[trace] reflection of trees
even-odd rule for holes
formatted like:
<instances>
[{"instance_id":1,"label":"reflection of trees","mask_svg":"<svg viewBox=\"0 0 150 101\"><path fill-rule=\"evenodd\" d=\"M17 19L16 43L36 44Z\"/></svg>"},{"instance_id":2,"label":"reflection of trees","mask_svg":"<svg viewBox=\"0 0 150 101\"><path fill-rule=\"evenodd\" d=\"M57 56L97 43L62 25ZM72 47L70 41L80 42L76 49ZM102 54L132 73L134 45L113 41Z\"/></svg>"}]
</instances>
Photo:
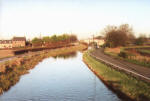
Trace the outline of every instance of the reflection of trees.
<instances>
[{"instance_id":1,"label":"reflection of trees","mask_svg":"<svg viewBox=\"0 0 150 101\"><path fill-rule=\"evenodd\" d=\"M0 72L0 94L4 92L5 91L10 90L8 89L12 87L11 86L15 85L19 80L21 76L22 75L28 73L28 70L34 68L35 66L36 65L43 59L45 58L44 55L37 55L33 57L32 55L30 58L30 56L22 58L18 58L15 60L14 60L7 62L3 65L2 66L4 66L4 68L5 68L3 72ZM1 68L1 65L0 66Z\"/></svg>"},{"instance_id":2,"label":"reflection of trees","mask_svg":"<svg viewBox=\"0 0 150 101\"><path fill-rule=\"evenodd\" d=\"M26 69L21 67L16 67L18 68L11 68L7 69L6 73L1 73L0 76L0 92L1 94L4 90L5 91L9 90L10 87L16 84L19 80L21 75L25 73L26 72L28 71Z\"/></svg>"},{"instance_id":3,"label":"reflection of trees","mask_svg":"<svg viewBox=\"0 0 150 101\"><path fill-rule=\"evenodd\" d=\"M28 73L28 69L29 70L35 67L39 62L45 58L49 57L49 55L41 53L42 54L38 54L30 56L19 58L18 58L15 60L10 61L5 63L6 64L0 65L1 69L2 69L3 68L4 68L3 72L2 70L0 71L0 94L1 94L5 91L10 90L8 89L12 87L11 86L15 85L19 80L21 76L22 75ZM68 53L61 55L56 56L55 58L64 58L64 59L76 57L77 53L75 52L70 52L72 53Z\"/></svg>"},{"instance_id":4,"label":"reflection of trees","mask_svg":"<svg viewBox=\"0 0 150 101\"><path fill-rule=\"evenodd\" d=\"M60 55L55 56L52 58L61 58L65 59L72 58L76 57L77 53L78 52L70 52L72 53L68 53Z\"/></svg>"}]
</instances>

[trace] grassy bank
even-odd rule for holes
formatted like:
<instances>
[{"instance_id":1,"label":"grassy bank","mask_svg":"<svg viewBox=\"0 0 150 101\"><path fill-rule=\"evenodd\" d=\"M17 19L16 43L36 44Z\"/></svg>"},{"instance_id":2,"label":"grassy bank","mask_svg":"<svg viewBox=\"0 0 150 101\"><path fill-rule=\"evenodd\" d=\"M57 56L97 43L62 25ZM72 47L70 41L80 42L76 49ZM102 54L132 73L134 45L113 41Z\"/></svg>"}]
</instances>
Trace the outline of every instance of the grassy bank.
<instances>
[{"instance_id":1,"label":"grassy bank","mask_svg":"<svg viewBox=\"0 0 150 101\"><path fill-rule=\"evenodd\" d=\"M32 53L24 55L26 56L17 57L13 59L0 64L0 94L4 92L5 91L9 90L10 87L16 84L19 80L21 75L28 73L28 69L29 70L33 68L41 61L46 58L53 56L62 55L60 54L65 54L77 51L81 51L86 48L87 48L87 46L80 44L80 45L68 47L59 48L59 49L48 50Z\"/></svg>"},{"instance_id":2,"label":"grassy bank","mask_svg":"<svg viewBox=\"0 0 150 101\"><path fill-rule=\"evenodd\" d=\"M150 52L149 50L150 46L149 47L147 46L137 46L139 47L135 46L137 47L126 47L110 48L106 48L104 51L104 53L110 56L115 57L115 58L124 60L138 65L144 66L150 68L150 56L149 52ZM115 50L120 50L118 51Z\"/></svg>"},{"instance_id":3,"label":"grassy bank","mask_svg":"<svg viewBox=\"0 0 150 101\"><path fill-rule=\"evenodd\" d=\"M92 57L86 52L85 54L84 52L83 58L84 62L88 65L91 70L100 77L101 81L102 79L106 85L111 88L115 91L121 96L123 97L126 96L130 97L132 99L139 101L150 101L150 84L144 82L136 79L133 77L125 74L125 73L117 71L100 62L94 58ZM125 101L127 101L126 99Z\"/></svg>"}]
</instances>

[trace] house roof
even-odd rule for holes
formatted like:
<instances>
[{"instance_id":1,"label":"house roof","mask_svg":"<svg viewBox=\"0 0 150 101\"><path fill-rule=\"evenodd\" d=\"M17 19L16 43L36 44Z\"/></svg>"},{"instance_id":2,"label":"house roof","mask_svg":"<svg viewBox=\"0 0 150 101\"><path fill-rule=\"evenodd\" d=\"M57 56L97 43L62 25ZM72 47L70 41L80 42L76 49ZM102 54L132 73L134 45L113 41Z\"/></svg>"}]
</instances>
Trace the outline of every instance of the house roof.
<instances>
[{"instance_id":1,"label":"house roof","mask_svg":"<svg viewBox=\"0 0 150 101\"><path fill-rule=\"evenodd\" d=\"M11 44L12 42L12 40L0 40L0 44Z\"/></svg>"},{"instance_id":2,"label":"house roof","mask_svg":"<svg viewBox=\"0 0 150 101\"><path fill-rule=\"evenodd\" d=\"M24 37L13 37L13 39L11 40L16 41L26 41L26 38Z\"/></svg>"}]
</instances>

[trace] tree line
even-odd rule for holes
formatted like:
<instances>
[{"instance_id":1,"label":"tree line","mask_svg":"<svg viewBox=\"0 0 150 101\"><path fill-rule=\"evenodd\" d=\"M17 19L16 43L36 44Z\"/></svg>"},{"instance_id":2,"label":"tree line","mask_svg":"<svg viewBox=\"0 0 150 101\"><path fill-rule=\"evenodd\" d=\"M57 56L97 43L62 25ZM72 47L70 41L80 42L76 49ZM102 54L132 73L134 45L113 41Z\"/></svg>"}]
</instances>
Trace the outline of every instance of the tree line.
<instances>
[{"instance_id":1,"label":"tree line","mask_svg":"<svg viewBox=\"0 0 150 101\"><path fill-rule=\"evenodd\" d=\"M145 44L148 40L149 38L145 36L147 35L142 34L138 37L135 37L132 27L131 27L127 24L123 24L119 26L107 26L104 30L105 42L104 46L107 47L112 47L125 46L131 44L137 45L141 45Z\"/></svg>"},{"instance_id":2,"label":"tree line","mask_svg":"<svg viewBox=\"0 0 150 101\"><path fill-rule=\"evenodd\" d=\"M40 38L36 38L38 37L33 38L32 41L31 40L33 46L50 46L55 45L58 44L56 45L61 44L66 44L70 43L75 42L78 40L77 36L72 34L73 35L66 34L62 34L64 35L59 35L47 36Z\"/></svg>"}]
</instances>

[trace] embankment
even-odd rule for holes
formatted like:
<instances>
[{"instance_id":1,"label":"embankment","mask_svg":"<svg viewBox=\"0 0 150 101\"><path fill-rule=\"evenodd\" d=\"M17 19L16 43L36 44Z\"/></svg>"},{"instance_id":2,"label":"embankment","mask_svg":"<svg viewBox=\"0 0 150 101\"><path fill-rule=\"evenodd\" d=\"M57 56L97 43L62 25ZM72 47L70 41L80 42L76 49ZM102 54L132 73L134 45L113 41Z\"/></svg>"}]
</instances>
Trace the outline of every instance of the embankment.
<instances>
[{"instance_id":1,"label":"embankment","mask_svg":"<svg viewBox=\"0 0 150 101\"><path fill-rule=\"evenodd\" d=\"M10 57L14 56L14 54L13 50L7 49L3 50L0 50L0 59Z\"/></svg>"},{"instance_id":2,"label":"embankment","mask_svg":"<svg viewBox=\"0 0 150 101\"><path fill-rule=\"evenodd\" d=\"M140 101L150 101L150 84L147 83L137 79L120 71L115 70L112 68L102 63L96 59L90 56L88 52L86 52L85 54L84 52L83 59L84 61L93 72L106 84L106 86L115 92L118 96L126 101L135 101L133 100Z\"/></svg>"},{"instance_id":3,"label":"embankment","mask_svg":"<svg viewBox=\"0 0 150 101\"><path fill-rule=\"evenodd\" d=\"M87 48L87 46L81 44L74 46L66 47L50 50L48 50L37 52L27 54L24 56L14 58L11 60L7 61L3 63L0 63L0 94L1 94L5 91L9 90L10 87L16 84L19 80L21 75L28 73L28 69L29 70L33 68L41 61L46 58L53 56L62 55L60 54L65 54L77 51L81 51Z\"/></svg>"},{"instance_id":4,"label":"embankment","mask_svg":"<svg viewBox=\"0 0 150 101\"><path fill-rule=\"evenodd\" d=\"M16 55L22 54L30 52L42 51L43 50L55 49L59 48L68 47L74 46L74 44L62 44L58 45L48 46L40 47L42 46L38 47L32 47L17 49L17 48L13 50L13 53Z\"/></svg>"}]
</instances>

